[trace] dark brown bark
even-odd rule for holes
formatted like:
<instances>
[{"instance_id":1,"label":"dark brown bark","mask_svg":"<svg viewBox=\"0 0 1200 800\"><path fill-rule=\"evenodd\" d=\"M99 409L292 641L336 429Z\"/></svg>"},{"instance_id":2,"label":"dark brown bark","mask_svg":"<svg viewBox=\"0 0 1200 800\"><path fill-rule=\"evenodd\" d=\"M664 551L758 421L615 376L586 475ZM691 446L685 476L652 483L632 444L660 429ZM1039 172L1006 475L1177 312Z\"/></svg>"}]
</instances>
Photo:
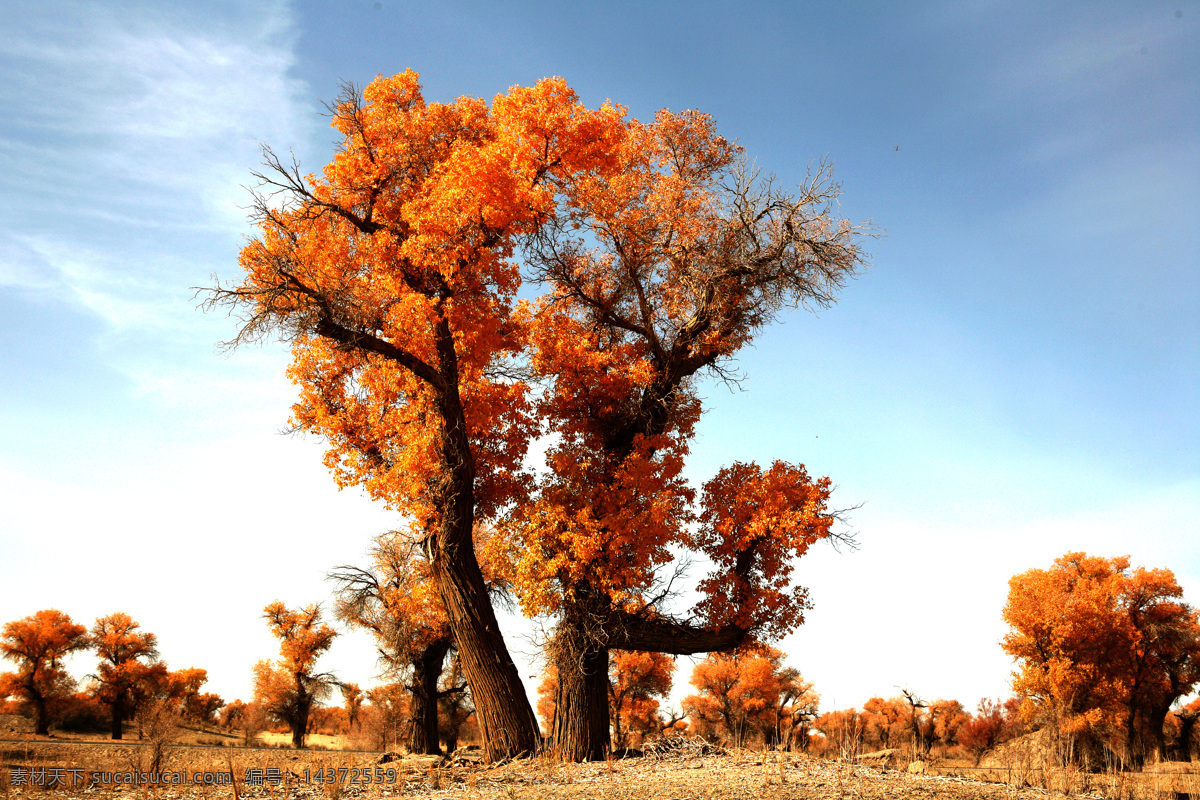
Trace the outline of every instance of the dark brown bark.
<instances>
[{"instance_id":1,"label":"dark brown bark","mask_svg":"<svg viewBox=\"0 0 1200 800\"><path fill-rule=\"evenodd\" d=\"M485 588L473 550L468 547L467 554L458 558L438 552L431 553L434 574L460 654L464 674L471 691L482 736L485 755L490 760L532 753L537 749L536 721L518 672L507 650Z\"/></svg>"},{"instance_id":2,"label":"dark brown bark","mask_svg":"<svg viewBox=\"0 0 1200 800\"><path fill-rule=\"evenodd\" d=\"M126 712L125 701L123 696L119 696L111 705L111 739L120 741L123 737L123 724Z\"/></svg>"},{"instance_id":3,"label":"dark brown bark","mask_svg":"<svg viewBox=\"0 0 1200 800\"><path fill-rule=\"evenodd\" d=\"M552 648L558 679L552 741L556 756L573 761L603 759L611 748L608 650L615 649L680 654L732 650L747 641L747 630L729 624L718 629L700 627L665 617L656 617L612 611L605 622L592 618L590 625L583 625L581 617L568 612L558 627Z\"/></svg>"},{"instance_id":4,"label":"dark brown bark","mask_svg":"<svg viewBox=\"0 0 1200 800\"><path fill-rule=\"evenodd\" d=\"M1170 711L1169 706L1159 706L1151 709L1148 715L1147 729L1148 741L1146 745L1146 755L1151 762L1161 761L1165 758L1166 749L1164 728L1167 715Z\"/></svg>"},{"instance_id":5,"label":"dark brown bark","mask_svg":"<svg viewBox=\"0 0 1200 800\"><path fill-rule=\"evenodd\" d=\"M682 655L733 650L747 641L748 635L746 629L731 624L716 628L707 628L682 622L665 617L646 617L634 614L619 613L614 616L620 621L612 627L608 645L613 649L645 651Z\"/></svg>"},{"instance_id":6,"label":"dark brown bark","mask_svg":"<svg viewBox=\"0 0 1200 800\"><path fill-rule=\"evenodd\" d=\"M409 751L417 754L440 755L438 719L438 680L442 672L445 658L450 648L450 639L441 639L426 647L413 663L413 682L410 688L412 696L411 724L409 744Z\"/></svg>"},{"instance_id":7,"label":"dark brown bark","mask_svg":"<svg viewBox=\"0 0 1200 800\"><path fill-rule=\"evenodd\" d=\"M1180 726L1177 748L1180 760L1193 761L1193 743L1197 720L1200 716L1195 712L1180 712L1178 715Z\"/></svg>"},{"instance_id":8,"label":"dark brown bark","mask_svg":"<svg viewBox=\"0 0 1200 800\"><path fill-rule=\"evenodd\" d=\"M579 625L565 619L557 630L552 647L552 654L559 676L552 739L555 756L570 761L603 760L610 750L609 667L608 650L599 644Z\"/></svg>"},{"instance_id":9,"label":"dark brown bark","mask_svg":"<svg viewBox=\"0 0 1200 800\"><path fill-rule=\"evenodd\" d=\"M30 699L33 705L35 714L35 735L43 736L48 735L49 723L48 706L46 698L40 693L30 690Z\"/></svg>"},{"instance_id":10,"label":"dark brown bark","mask_svg":"<svg viewBox=\"0 0 1200 800\"><path fill-rule=\"evenodd\" d=\"M295 679L297 686L297 693L295 713L291 721L292 745L294 749L303 749L305 744L305 738L307 734L308 720L313 700L304 687L303 676L297 675Z\"/></svg>"},{"instance_id":11,"label":"dark brown bark","mask_svg":"<svg viewBox=\"0 0 1200 800\"><path fill-rule=\"evenodd\" d=\"M464 675L472 693L486 756L491 760L536 752L538 742L537 723L518 671L505 645L474 550L473 535L475 505L474 482L474 462L458 388L457 355L449 323L443 317L437 329L438 369L447 390L436 393L443 426L441 449L444 477L433 493L443 516L436 532L427 541L427 555L459 652Z\"/></svg>"}]
</instances>

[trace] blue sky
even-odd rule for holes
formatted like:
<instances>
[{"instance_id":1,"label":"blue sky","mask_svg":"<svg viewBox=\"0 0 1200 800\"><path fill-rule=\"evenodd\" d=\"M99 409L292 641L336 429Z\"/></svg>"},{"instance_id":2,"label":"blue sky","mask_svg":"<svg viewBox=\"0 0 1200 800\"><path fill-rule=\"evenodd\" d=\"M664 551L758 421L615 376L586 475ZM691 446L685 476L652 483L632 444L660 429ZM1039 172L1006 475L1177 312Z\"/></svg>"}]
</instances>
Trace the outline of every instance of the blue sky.
<instances>
[{"instance_id":1,"label":"blue sky","mask_svg":"<svg viewBox=\"0 0 1200 800\"><path fill-rule=\"evenodd\" d=\"M222 354L215 345L236 332L233 320L198 311L192 288L234 278L259 143L294 153L314 172L330 158L333 137L321 108L347 82L416 68L430 100L493 94L561 74L591 107L611 98L644 119L660 108L703 110L783 184L798 185L811 161L830 156L843 187L840 212L885 234L868 245L874 261L829 311L788 313L741 356L742 392L713 384L688 473L697 484L730 461L788 459L834 479L862 546L853 552L819 548L798 569L815 602L806 625L781 645L833 708L910 688L925 696L976 700L1005 694L1011 664L998 647L1008 577L1075 548L1174 569L1191 601L1200 601L1200 412L1200 45L1200 6L1194 2L849 4L615 3L600 5L377 2L109 3L53 1L9 9L0 47L0 424L0 621L56 606L83 622L122 609L156 633L171 667L202 666L223 696L248 698L250 664L277 651L259 615L266 602L329 602L328 569L361 561L372 535L399 522L353 491L337 492L320 462L320 442L280 435L294 391L283 376L288 352L276 343ZM374 682L370 643L350 635L336 643L327 664L351 681ZM527 623L510 620L511 645L521 659L535 652Z\"/></svg>"}]
</instances>

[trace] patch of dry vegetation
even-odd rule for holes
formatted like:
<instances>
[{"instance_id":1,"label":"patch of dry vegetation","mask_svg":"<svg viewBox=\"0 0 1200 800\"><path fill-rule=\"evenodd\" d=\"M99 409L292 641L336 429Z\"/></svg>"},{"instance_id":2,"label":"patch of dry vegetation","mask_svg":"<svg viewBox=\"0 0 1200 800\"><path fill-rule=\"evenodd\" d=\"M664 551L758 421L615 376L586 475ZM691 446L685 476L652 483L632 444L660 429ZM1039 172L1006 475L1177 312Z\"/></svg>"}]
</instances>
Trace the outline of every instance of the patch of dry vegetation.
<instances>
[{"instance_id":1,"label":"patch of dry vegetation","mask_svg":"<svg viewBox=\"0 0 1200 800\"><path fill-rule=\"evenodd\" d=\"M233 775L234 785L128 786L93 780L93 773L147 771L154 748L132 744L89 744L40 740L0 746L0 798L94 797L105 798L272 798L444 797L477 800L516 800L594 798L617 800L744 800L764 798L968 798L1129 797L1174 797L1173 779L1193 780L1198 776L1164 773L1156 784L1140 785L1126 781L1106 787L1094 775L1089 795L1064 795L1065 784L1043 789L1033 774L1009 783L985 783L965 777L928 774L820 759L791 753L723 750L692 738L650 748L644 757L578 764L543 757L486 765L469 758L406 757L381 763L378 755L359 753L167 746L163 753L163 771ZM73 786L47 787L11 784L12 768L31 770L80 770L85 778ZM279 784L252 785L245 780L251 768L282 777ZM383 783L364 783L366 772L388 776ZM333 782L315 782L320 770L324 777Z\"/></svg>"}]
</instances>

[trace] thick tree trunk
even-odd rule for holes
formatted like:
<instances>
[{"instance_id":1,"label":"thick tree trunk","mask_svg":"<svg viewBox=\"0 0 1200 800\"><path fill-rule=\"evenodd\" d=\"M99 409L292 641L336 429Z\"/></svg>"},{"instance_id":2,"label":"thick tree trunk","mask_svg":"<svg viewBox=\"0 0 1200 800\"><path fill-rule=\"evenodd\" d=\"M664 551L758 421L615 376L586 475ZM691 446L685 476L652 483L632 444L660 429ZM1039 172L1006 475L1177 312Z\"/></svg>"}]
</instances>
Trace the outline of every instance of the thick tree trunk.
<instances>
[{"instance_id":1,"label":"thick tree trunk","mask_svg":"<svg viewBox=\"0 0 1200 800\"><path fill-rule=\"evenodd\" d=\"M34 707L35 715L35 735L43 736L48 735L49 718L46 698L40 694L32 693L31 699Z\"/></svg>"},{"instance_id":2,"label":"thick tree trunk","mask_svg":"<svg viewBox=\"0 0 1200 800\"><path fill-rule=\"evenodd\" d=\"M458 358L454 335L445 316L438 321L435 332L436 364L424 363L369 335L347 329L323 317L318 323L316 333L343 344L387 357L425 382L432 391L443 426L439 448L442 476L428 487L433 506L441 514L433 534L426 541L426 553L460 656L463 672L473 698L486 757L491 760L535 753L540 743L536 719L517 670L506 647L474 552L473 533L475 506L475 466L459 390Z\"/></svg>"},{"instance_id":3,"label":"thick tree trunk","mask_svg":"<svg viewBox=\"0 0 1200 800\"><path fill-rule=\"evenodd\" d=\"M1198 716L1194 713L1182 713L1179 715L1180 721L1180 729L1178 742L1177 746L1181 760L1189 762L1193 760L1193 748L1192 744L1196 727Z\"/></svg>"},{"instance_id":4,"label":"thick tree trunk","mask_svg":"<svg viewBox=\"0 0 1200 800\"><path fill-rule=\"evenodd\" d=\"M558 674L558 687L552 739L554 752L559 757L569 761L604 760L610 749L609 726L609 658L607 649L599 645L580 628L565 619L560 625L552 646L552 654Z\"/></svg>"},{"instance_id":5,"label":"thick tree trunk","mask_svg":"<svg viewBox=\"0 0 1200 800\"><path fill-rule=\"evenodd\" d=\"M312 704L312 698L305 691L301 678L297 676L298 693L296 715L292 722L292 745L294 749L304 749L305 740L310 712Z\"/></svg>"},{"instance_id":6,"label":"thick tree trunk","mask_svg":"<svg viewBox=\"0 0 1200 800\"><path fill-rule=\"evenodd\" d=\"M1148 715L1147 724L1147 732L1148 740L1146 744L1146 754L1152 762L1160 762L1164 760L1166 752L1165 734L1164 730L1166 718L1169 712L1169 706L1160 706L1151 709Z\"/></svg>"},{"instance_id":7,"label":"thick tree trunk","mask_svg":"<svg viewBox=\"0 0 1200 800\"><path fill-rule=\"evenodd\" d=\"M538 748L537 724L518 671L506 647L471 545L469 541L456 547L434 550L431 554L433 572L459 652L465 678L470 688L482 736L485 755L490 760L535 753Z\"/></svg>"},{"instance_id":8,"label":"thick tree trunk","mask_svg":"<svg viewBox=\"0 0 1200 800\"><path fill-rule=\"evenodd\" d=\"M471 690L487 759L494 760L537 752L540 741L536 719L516 667L505 645L474 549L473 534L475 506L474 462L458 388L457 359L449 325L443 318L438 327L438 370L444 382L437 392L439 411L444 423L440 454L444 469L442 481L432 488L436 507L442 512L436 534L427 540L427 556L458 649L464 676Z\"/></svg>"},{"instance_id":9,"label":"thick tree trunk","mask_svg":"<svg viewBox=\"0 0 1200 800\"><path fill-rule=\"evenodd\" d=\"M708 628L692 625L665 617L646 617L641 615L619 612L614 615L608 644L611 649L632 650L680 655L733 650L747 640L747 630L734 625L726 625L720 628Z\"/></svg>"},{"instance_id":10,"label":"thick tree trunk","mask_svg":"<svg viewBox=\"0 0 1200 800\"><path fill-rule=\"evenodd\" d=\"M425 648L418 659L412 664L413 670L411 723L409 749L413 754L440 755L438 728L438 689L437 685L450 644L449 639L442 639Z\"/></svg>"},{"instance_id":11,"label":"thick tree trunk","mask_svg":"<svg viewBox=\"0 0 1200 800\"><path fill-rule=\"evenodd\" d=\"M1135 708L1131 708L1126 718L1125 733L1125 756L1130 766L1136 768L1141 766L1144 761L1144 752L1142 738L1139 734L1137 724L1139 715Z\"/></svg>"},{"instance_id":12,"label":"thick tree trunk","mask_svg":"<svg viewBox=\"0 0 1200 800\"><path fill-rule=\"evenodd\" d=\"M120 697L111 705L111 739L120 741L123 737L123 724L126 711L124 698Z\"/></svg>"}]
</instances>

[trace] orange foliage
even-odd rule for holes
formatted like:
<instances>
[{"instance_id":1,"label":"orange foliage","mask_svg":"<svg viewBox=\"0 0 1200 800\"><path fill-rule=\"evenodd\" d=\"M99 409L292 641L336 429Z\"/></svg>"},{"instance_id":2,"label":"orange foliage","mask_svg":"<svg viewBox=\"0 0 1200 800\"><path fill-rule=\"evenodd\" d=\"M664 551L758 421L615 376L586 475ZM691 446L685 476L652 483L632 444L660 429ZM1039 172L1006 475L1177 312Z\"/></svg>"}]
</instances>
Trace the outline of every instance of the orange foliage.
<instances>
[{"instance_id":1,"label":"orange foliage","mask_svg":"<svg viewBox=\"0 0 1200 800\"><path fill-rule=\"evenodd\" d=\"M963 707L959 701L939 699L930 704L921 727L924 751L928 753L935 744L940 744L944 750L951 748L958 744L959 733L964 725L970 720L971 716Z\"/></svg>"},{"instance_id":2,"label":"orange foliage","mask_svg":"<svg viewBox=\"0 0 1200 800\"><path fill-rule=\"evenodd\" d=\"M909 726L910 708L903 698L898 697L887 699L872 697L864 704L862 713L864 745L870 749L886 749L906 743Z\"/></svg>"},{"instance_id":3,"label":"orange foliage","mask_svg":"<svg viewBox=\"0 0 1200 800\"><path fill-rule=\"evenodd\" d=\"M101 659L93 691L97 698L111 708L112 739L122 739L122 722L145 701L158 693L165 681L167 673L166 666L158 661L157 640L155 634L140 631L140 624L134 621L126 614L119 612L97 619L90 633L90 643Z\"/></svg>"},{"instance_id":4,"label":"orange foliage","mask_svg":"<svg viewBox=\"0 0 1200 800\"><path fill-rule=\"evenodd\" d=\"M211 693L203 693L199 690L207 681L207 672L199 667L167 672L165 679L164 691L168 699L177 705L179 713L186 719L197 722L211 723L216 721L216 713L225 703L219 695Z\"/></svg>"},{"instance_id":5,"label":"orange foliage","mask_svg":"<svg viewBox=\"0 0 1200 800\"><path fill-rule=\"evenodd\" d=\"M513 314L520 275L513 254L517 238L533 233L554 214L555 187L576 173L615 173L622 114L613 106L587 111L561 79L551 79L495 97L491 106L471 97L448 103L426 103L416 73L409 71L348 92L334 105L333 124L343 141L320 178L279 162L269 151L265 189L285 194L283 207L261 196L255 209L260 235L240 252L246 280L237 288L214 290L212 303L227 303L247 312L239 340L277 331L293 342L291 377L301 389L292 417L296 427L319 434L329 442L326 461L340 485L356 484L412 521L414 538L425 539L474 694L489 754L498 757L534 748L535 722L502 641L469 544L476 516L489 519L525 490L522 459L537 426L531 417L528 386L507 367L523 346L526 322Z\"/></svg>"},{"instance_id":6,"label":"orange foliage","mask_svg":"<svg viewBox=\"0 0 1200 800\"><path fill-rule=\"evenodd\" d=\"M86 628L73 622L67 614L54 609L46 609L22 619L6 623L0 636L0 652L4 657L17 663L18 671L0 674L0 697L14 697L33 708L36 735L48 735L52 707L56 702L70 695L75 683L59 662L68 655L88 647Z\"/></svg>"},{"instance_id":7,"label":"orange foliage","mask_svg":"<svg viewBox=\"0 0 1200 800\"><path fill-rule=\"evenodd\" d=\"M1013 737L1021 732L1019 717L1019 703L1010 700L1002 704L999 700L985 698L980 701L976 713L960 725L957 734L957 740L964 750L978 761L984 752Z\"/></svg>"},{"instance_id":8,"label":"orange foliage","mask_svg":"<svg viewBox=\"0 0 1200 800\"><path fill-rule=\"evenodd\" d=\"M521 348L522 325L512 316L520 275L512 255L515 237L533 232L554 211L550 182L613 160L608 143L619 131L620 111L610 106L587 112L560 78L495 97L491 109L480 99L464 97L446 104L425 101L415 72L409 71L373 83L338 100L332 122L344 141L320 178L280 167L269 177L295 201L289 208L259 208L260 236L240 253L246 280L233 296L217 296L249 308L247 337L275 327L294 340L293 378L302 390L293 415L296 425L325 436L330 444L327 462L341 485L357 484L413 520L419 531L435 528L445 510L435 492L449 466L441 441L452 418L446 402L461 402L474 463L476 511L486 518L519 490L520 463L534 427L527 417L527 385L494 372L496 364ZM453 374L443 372L452 357Z\"/></svg>"},{"instance_id":9,"label":"orange foliage","mask_svg":"<svg viewBox=\"0 0 1200 800\"><path fill-rule=\"evenodd\" d=\"M511 512L494 547L505 556L516 595L527 613L625 619L604 627L625 632L622 640L578 642L566 635L564 649L600 666L606 648L690 653L737 646L751 633L773 638L802 620L804 591L790 589L788 561L828 531L828 482L809 482L802 468L780 465L746 478L765 492L782 488L798 506L750 520L721 506L729 492L714 494L713 535L700 545L721 567L705 584L710 601L699 610L705 631L667 619L651 590L676 552L690 548L693 492L680 473L701 410L694 377L704 370L722 377L728 360L787 305L832 303L837 289L864 262L856 229L830 211L838 191L825 164L795 198L758 179L706 114L661 112L649 125L628 118L619 106L587 110L560 78L512 89L487 105L478 98L427 104L412 71L347 92L334 106L333 123L343 141L321 176L305 176L267 151L266 191L283 193L284 204L258 197L259 236L242 250L243 284L213 291L212 304L231 304L246 313L239 340L278 331L293 344L290 376L300 387L293 423L328 440L327 463L341 486L355 484L412 520L412 538L424 542L478 707L486 748L495 757L532 749L535 723L501 640L470 545L474 522ZM557 433L545 476L523 475L522 462L531 436ZM518 242L547 295L530 303L516 302L520 276L513 255ZM603 741L570 746L570 757L603 753ZM581 690L564 673L564 692L575 697ZM527 372L541 381L546 390L530 393ZM529 370L512 368L526 354Z\"/></svg>"},{"instance_id":10,"label":"orange foliage","mask_svg":"<svg viewBox=\"0 0 1200 800\"><path fill-rule=\"evenodd\" d=\"M544 736L550 737L554 731L555 716L557 712L557 697L559 689L557 668L552 663L545 666L542 679L537 688L537 697L536 712L541 721L541 726Z\"/></svg>"},{"instance_id":11,"label":"orange foliage","mask_svg":"<svg viewBox=\"0 0 1200 800\"><path fill-rule=\"evenodd\" d=\"M797 671L782 666L783 653L773 648L762 647L758 649L727 654L713 653L694 668L690 683L700 691L683 699L683 708L691 721L691 730L706 736L723 739L737 746L743 746L757 733L768 743L780 743L791 738L792 725L815 717L817 698L809 682L803 680ZM786 718L787 732L781 729Z\"/></svg>"},{"instance_id":12,"label":"orange foliage","mask_svg":"<svg viewBox=\"0 0 1200 800\"><path fill-rule=\"evenodd\" d=\"M1195 609L1182 602L1182 591L1169 569L1130 569L1128 557L1102 558L1078 552L1065 554L1048 570L1033 569L1012 578L1004 617L1014 630L1003 639L1004 649L1019 662L1014 689L1026 698L1041 722L1053 725L1057 731L1109 742L1136 763L1164 750L1163 725L1172 702L1192 689L1200 678L1200 627Z\"/></svg>"},{"instance_id":13,"label":"orange foliage","mask_svg":"<svg viewBox=\"0 0 1200 800\"><path fill-rule=\"evenodd\" d=\"M648 732L658 730L660 726L658 717L659 697L666 697L670 692L675 665L674 659L662 653L617 650L611 653L609 690L610 718L612 723L614 747L620 749L630 746L631 733L643 739Z\"/></svg>"},{"instance_id":14,"label":"orange foliage","mask_svg":"<svg viewBox=\"0 0 1200 800\"><path fill-rule=\"evenodd\" d=\"M723 469L705 485L700 529L694 542L717 565L715 571L698 586L705 597L696 610L714 624L734 624L768 640L778 638L803 621L803 612L808 606L806 590L802 587L789 588L794 559L803 556L814 542L829 535L833 519L826 506L833 485L827 477L811 482L803 466L796 466L776 461L765 474L757 465L738 463Z\"/></svg>"},{"instance_id":15,"label":"orange foliage","mask_svg":"<svg viewBox=\"0 0 1200 800\"><path fill-rule=\"evenodd\" d=\"M776 520L759 519L754 530L730 531L729 508L712 508L712 535L695 544L687 534L694 494L680 474L701 409L692 376L706 369L723 376L722 366L786 302L830 303L833 290L862 262L851 226L811 207L824 190L814 183L799 200L758 186L742 168L740 149L717 134L711 117L695 112L663 112L650 125L627 119L621 126L619 174L580 173L564 184L556 220L537 239L530 257L537 274L552 290L527 311L535 372L553 384L537 409L560 439L546 454L550 471L541 478L533 501L519 508L512 522L520 543L511 547L517 593L527 614L555 613L578 602L594 606L599 595L620 608L644 600L659 568L673 559L672 549L698 546L728 571L744 553L745 582L766 580L771 586L744 593L746 608L705 606L709 622L763 625L772 617L770 636L798 621L792 603L780 602L778 583L787 584L783 558L801 553L828 528L821 503L803 475L777 468L764 477L739 464L723 483L759 478L764 492L787 486L799 513ZM767 527L772 530L743 551L725 536L750 536ZM722 573L704 584L710 597L727 589L728 576ZM718 479L712 500L719 506L731 499ZM778 616L758 606L778 605Z\"/></svg>"}]
</instances>

